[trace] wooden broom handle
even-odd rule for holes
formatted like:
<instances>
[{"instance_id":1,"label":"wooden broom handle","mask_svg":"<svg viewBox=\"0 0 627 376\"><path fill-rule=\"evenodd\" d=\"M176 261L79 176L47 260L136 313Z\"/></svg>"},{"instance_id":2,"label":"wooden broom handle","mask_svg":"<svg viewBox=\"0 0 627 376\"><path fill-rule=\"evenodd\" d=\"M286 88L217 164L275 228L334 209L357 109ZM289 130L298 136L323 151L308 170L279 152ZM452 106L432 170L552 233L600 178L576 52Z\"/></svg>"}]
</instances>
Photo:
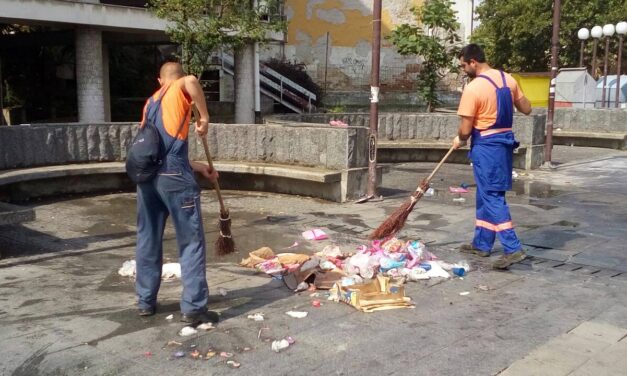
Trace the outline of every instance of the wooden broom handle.
<instances>
[{"instance_id":1,"label":"wooden broom handle","mask_svg":"<svg viewBox=\"0 0 627 376\"><path fill-rule=\"evenodd\" d=\"M202 142L205 153L209 167L213 170L214 166L212 160L208 145L208 142L206 136L201 138ZM216 180L213 184L215 190L219 201L221 212L227 213L226 211L218 181ZM200 119L198 111L195 105L193 105L192 108L196 119Z\"/></svg>"},{"instance_id":2,"label":"wooden broom handle","mask_svg":"<svg viewBox=\"0 0 627 376\"><path fill-rule=\"evenodd\" d=\"M438 171L455 149L453 145L451 147L442 159L427 178L424 180L422 182L416 190L420 190L422 185L426 182L428 184Z\"/></svg>"}]
</instances>

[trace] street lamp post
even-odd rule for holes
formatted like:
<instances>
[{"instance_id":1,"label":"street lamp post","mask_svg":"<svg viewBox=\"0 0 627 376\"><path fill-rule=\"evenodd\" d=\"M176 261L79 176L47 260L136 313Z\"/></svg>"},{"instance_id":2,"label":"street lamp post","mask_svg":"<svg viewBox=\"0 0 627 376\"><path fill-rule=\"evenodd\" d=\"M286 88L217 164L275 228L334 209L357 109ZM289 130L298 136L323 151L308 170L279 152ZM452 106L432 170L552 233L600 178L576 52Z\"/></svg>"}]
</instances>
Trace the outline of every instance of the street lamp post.
<instances>
[{"instance_id":1,"label":"street lamp post","mask_svg":"<svg viewBox=\"0 0 627 376\"><path fill-rule=\"evenodd\" d=\"M594 26L591 30L591 35L594 39L593 53L592 66L592 75L595 80L598 78L596 71L597 69L597 53L599 37L600 39L603 35L603 30L601 26Z\"/></svg>"},{"instance_id":2,"label":"street lamp post","mask_svg":"<svg viewBox=\"0 0 627 376\"><path fill-rule=\"evenodd\" d=\"M578 32L578 37L581 41L580 54L580 59L579 66L582 67L584 66L584 52L585 42L590 36L590 31L586 28L581 28Z\"/></svg>"},{"instance_id":3,"label":"street lamp post","mask_svg":"<svg viewBox=\"0 0 627 376\"><path fill-rule=\"evenodd\" d=\"M549 99L546 124L545 158L545 162L544 166L547 168L552 168L552 151L553 143L552 139L553 135L555 101L555 86L559 62L558 58L559 48L559 37L561 14L561 0L553 0L553 12L551 48L551 78L549 92Z\"/></svg>"},{"instance_id":4,"label":"street lamp post","mask_svg":"<svg viewBox=\"0 0 627 376\"><path fill-rule=\"evenodd\" d=\"M614 35L615 31L615 26L612 24L608 24L603 27L603 34L606 38L605 48L604 69L604 73L602 95L602 108L610 107L606 105L606 91L608 69L609 47L610 37Z\"/></svg>"},{"instance_id":5,"label":"street lamp post","mask_svg":"<svg viewBox=\"0 0 627 376\"><path fill-rule=\"evenodd\" d=\"M619 37L619 45L617 61L617 81L615 103L615 107L619 109L620 103L620 83L622 71L622 52L625 34L627 34L627 22L619 22L616 26L616 31Z\"/></svg>"}]
</instances>

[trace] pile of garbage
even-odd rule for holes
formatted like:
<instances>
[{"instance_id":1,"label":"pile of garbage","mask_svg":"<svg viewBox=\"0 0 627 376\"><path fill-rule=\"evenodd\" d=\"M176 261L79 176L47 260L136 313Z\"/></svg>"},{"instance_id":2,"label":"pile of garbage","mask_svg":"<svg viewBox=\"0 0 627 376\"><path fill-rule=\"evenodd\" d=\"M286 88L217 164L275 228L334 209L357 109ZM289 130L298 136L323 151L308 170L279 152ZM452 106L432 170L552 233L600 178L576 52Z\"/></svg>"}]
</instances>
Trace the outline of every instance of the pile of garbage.
<instances>
[{"instance_id":1,"label":"pile of garbage","mask_svg":"<svg viewBox=\"0 0 627 376\"><path fill-rule=\"evenodd\" d=\"M280 279L284 279L287 285L298 292L313 286L320 289L330 289L337 281L342 286L358 285L382 275L401 282L424 280L432 278L450 278L451 274L462 277L470 270L468 263L463 261L453 264L439 260L435 255L428 251L423 243L417 240L405 241L395 238L376 240L367 245L359 246L355 252L348 254L343 253L338 246L330 245L311 256L293 253L275 254L270 248L265 247L250 253L248 258L241 261L240 265L251 268Z\"/></svg>"}]
</instances>

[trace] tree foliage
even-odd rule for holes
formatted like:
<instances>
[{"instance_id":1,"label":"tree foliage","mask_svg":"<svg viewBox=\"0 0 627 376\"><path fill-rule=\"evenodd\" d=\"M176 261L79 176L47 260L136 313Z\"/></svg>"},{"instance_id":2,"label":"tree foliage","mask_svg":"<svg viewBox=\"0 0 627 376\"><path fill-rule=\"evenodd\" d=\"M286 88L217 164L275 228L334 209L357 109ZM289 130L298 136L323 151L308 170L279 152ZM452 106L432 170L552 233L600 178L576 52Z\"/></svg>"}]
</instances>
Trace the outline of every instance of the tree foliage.
<instances>
[{"instance_id":1,"label":"tree foliage","mask_svg":"<svg viewBox=\"0 0 627 376\"><path fill-rule=\"evenodd\" d=\"M493 66L512 71L547 71L550 67L550 55L552 28L552 0L484 0L476 10L480 24L473 32L472 40L484 46L488 60ZM614 24L624 20L627 14L627 0L562 0L560 31L560 66L577 66L579 62L580 41L577 36L578 30L583 27L591 28L596 25ZM617 38L612 38L611 53L617 50ZM587 43L586 57L591 56L592 43Z\"/></svg>"},{"instance_id":2,"label":"tree foliage","mask_svg":"<svg viewBox=\"0 0 627 376\"><path fill-rule=\"evenodd\" d=\"M393 30L389 38L395 46L401 55L416 55L422 58L421 70L418 76L418 95L428 104L428 111L432 111L440 102L437 93L437 86L442 77L451 71L455 71L458 66L454 63L460 40L457 31L459 26L456 21L455 12L452 7L454 3L450 0L426 0L422 6L410 8L419 25L403 24Z\"/></svg>"},{"instance_id":3,"label":"tree foliage","mask_svg":"<svg viewBox=\"0 0 627 376\"><path fill-rule=\"evenodd\" d=\"M150 0L150 7L158 17L165 19L171 23L165 31L172 41L180 45L183 50L180 57L186 71L198 75L202 72L207 65L210 56L221 48L236 50L249 43L266 41L267 33L271 31L278 32L284 32L287 24L280 15L281 1L275 0L259 1L260 5L254 8L251 0Z\"/></svg>"}]
</instances>

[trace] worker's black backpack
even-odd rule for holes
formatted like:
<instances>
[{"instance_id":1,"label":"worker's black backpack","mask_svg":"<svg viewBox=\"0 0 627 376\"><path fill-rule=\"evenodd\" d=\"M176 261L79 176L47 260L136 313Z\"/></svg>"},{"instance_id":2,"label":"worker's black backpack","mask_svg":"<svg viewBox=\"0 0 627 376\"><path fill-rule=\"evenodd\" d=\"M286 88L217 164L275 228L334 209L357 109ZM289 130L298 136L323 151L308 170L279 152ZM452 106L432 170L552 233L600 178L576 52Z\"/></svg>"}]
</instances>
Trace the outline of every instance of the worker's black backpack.
<instances>
[{"instance_id":1,"label":"worker's black backpack","mask_svg":"<svg viewBox=\"0 0 627 376\"><path fill-rule=\"evenodd\" d=\"M128 152L126 162L126 171L131 180L136 184L147 182L153 179L157 174L163 163L163 159L167 155L174 144L179 133L187 117L188 116L184 116L177 133L166 149L159 130L157 127L157 119L160 119L162 114L161 107L161 101L170 86L163 88L159 96L156 100L152 96L148 101L145 112L144 121L132 143Z\"/></svg>"}]
</instances>

